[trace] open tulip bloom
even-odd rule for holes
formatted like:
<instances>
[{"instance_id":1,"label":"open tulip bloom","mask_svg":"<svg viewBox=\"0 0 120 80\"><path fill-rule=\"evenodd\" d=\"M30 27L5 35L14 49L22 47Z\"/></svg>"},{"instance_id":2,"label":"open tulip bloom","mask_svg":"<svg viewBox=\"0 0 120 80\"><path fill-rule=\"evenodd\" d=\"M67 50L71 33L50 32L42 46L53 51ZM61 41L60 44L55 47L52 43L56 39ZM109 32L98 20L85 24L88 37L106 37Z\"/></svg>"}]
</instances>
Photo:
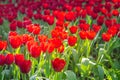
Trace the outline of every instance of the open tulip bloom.
<instances>
[{"instance_id":1,"label":"open tulip bloom","mask_svg":"<svg viewBox=\"0 0 120 80\"><path fill-rule=\"evenodd\" d=\"M120 40L120 0L0 0L0 80L120 80Z\"/></svg>"}]
</instances>

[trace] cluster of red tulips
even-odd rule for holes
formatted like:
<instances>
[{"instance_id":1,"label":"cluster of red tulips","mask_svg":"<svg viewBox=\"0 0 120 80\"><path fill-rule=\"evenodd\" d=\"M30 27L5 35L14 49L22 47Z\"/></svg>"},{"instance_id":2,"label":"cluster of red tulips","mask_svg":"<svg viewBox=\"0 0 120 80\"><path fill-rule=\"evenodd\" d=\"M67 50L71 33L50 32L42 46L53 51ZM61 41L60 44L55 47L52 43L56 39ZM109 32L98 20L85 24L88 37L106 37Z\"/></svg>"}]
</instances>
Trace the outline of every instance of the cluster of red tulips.
<instances>
[{"instance_id":1,"label":"cluster of red tulips","mask_svg":"<svg viewBox=\"0 0 120 80\"><path fill-rule=\"evenodd\" d=\"M67 77L67 80L83 80L90 79L90 80L95 79L101 80L106 79L111 80L116 78L120 79L119 77L119 73L114 73L117 77L114 76L107 71L107 69L118 69L113 66L115 61L119 61L120 56L112 60L112 58L115 48L120 48L117 44L119 44L120 30L120 0L1 0L0 3L0 67L0 71L8 69L11 71L12 77L6 78L2 75L1 79L3 80L15 78L13 79L20 79L25 80L31 79L30 77L37 74L36 79L39 77L48 79L53 80L63 80ZM15 74L14 69L10 70L11 68L15 68L15 71L19 70L18 71L17 75ZM93 70L93 68L98 69L98 74ZM120 51L117 49L118 54ZM22 75L23 72L26 76ZM73 77L70 79L69 76ZM105 64L108 63L108 66ZM21 71L22 73L18 72ZM29 77L28 79L27 74Z\"/></svg>"}]
</instances>

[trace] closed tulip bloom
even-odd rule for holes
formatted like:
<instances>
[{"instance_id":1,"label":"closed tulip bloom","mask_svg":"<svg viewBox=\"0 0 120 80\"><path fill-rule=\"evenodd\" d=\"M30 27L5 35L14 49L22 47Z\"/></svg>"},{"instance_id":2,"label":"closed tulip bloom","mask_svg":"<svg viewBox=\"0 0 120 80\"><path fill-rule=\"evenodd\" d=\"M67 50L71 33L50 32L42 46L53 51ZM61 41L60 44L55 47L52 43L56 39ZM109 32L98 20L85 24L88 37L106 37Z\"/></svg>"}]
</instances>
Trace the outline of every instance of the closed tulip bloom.
<instances>
[{"instance_id":1,"label":"closed tulip bloom","mask_svg":"<svg viewBox=\"0 0 120 80\"><path fill-rule=\"evenodd\" d=\"M0 25L2 25L4 21L3 22L3 18L0 17Z\"/></svg>"},{"instance_id":2,"label":"closed tulip bloom","mask_svg":"<svg viewBox=\"0 0 120 80\"><path fill-rule=\"evenodd\" d=\"M103 41L108 42L111 38L111 34L107 33L103 33L102 35L102 39Z\"/></svg>"},{"instance_id":3,"label":"closed tulip bloom","mask_svg":"<svg viewBox=\"0 0 120 80\"><path fill-rule=\"evenodd\" d=\"M64 68L66 64L65 60L64 59L56 58L55 59L51 61L53 69L57 72L61 72Z\"/></svg>"},{"instance_id":4,"label":"closed tulip bloom","mask_svg":"<svg viewBox=\"0 0 120 80\"><path fill-rule=\"evenodd\" d=\"M48 43L48 47L47 50L50 55L53 51L54 51L55 47L53 43Z\"/></svg>"},{"instance_id":5,"label":"closed tulip bloom","mask_svg":"<svg viewBox=\"0 0 120 80\"><path fill-rule=\"evenodd\" d=\"M25 74L29 73L30 69L31 69L32 63L30 60L23 60L19 67L20 67L20 71Z\"/></svg>"},{"instance_id":6,"label":"closed tulip bloom","mask_svg":"<svg viewBox=\"0 0 120 80\"><path fill-rule=\"evenodd\" d=\"M16 31L17 27L17 21L12 21L10 24L10 30L12 31Z\"/></svg>"},{"instance_id":7,"label":"closed tulip bloom","mask_svg":"<svg viewBox=\"0 0 120 80\"><path fill-rule=\"evenodd\" d=\"M14 55L10 53L11 54L7 54L5 57L5 64L10 65L14 62Z\"/></svg>"},{"instance_id":8,"label":"closed tulip bloom","mask_svg":"<svg viewBox=\"0 0 120 80\"><path fill-rule=\"evenodd\" d=\"M40 43L41 51L46 52L48 47L48 43L46 42L42 42Z\"/></svg>"},{"instance_id":9,"label":"closed tulip bloom","mask_svg":"<svg viewBox=\"0 0 120 80\"><path fill-rule=\"evenodd\" d=\"M24 55L22 54L17 54L14 56L15 60L15 64L19 66L20 66L22 62L24 59Z\"/></svg>"},{"instance_id":10,"label":"closed tulip bloom","mask_svg":"<svg viewBox=\"0 0 120 80\"><path fill-rule=\"evenodd\" d=\"M35 44L31 46L30 51L30 55L34 58L38 58L39 57L41 53L41 49L40 46L39 46Z\"/></svg>"},{"instance_id":11,"label":"closed tulip bloom","mask_svg":"<svg viewBox=\"0 0 120 80\"><path fill-rule=\"evenodd\" d=\"M77 41L77 37L73 36L69 36L68 39L68 43L70 46L74 46L75 45Z\"/></svg>"},{"instance_id":12,"label":"closed tulip bloom","mask_svg":"<svg viewBox=\"0 0 120 80\"><path fill-rule=\"evenodd\" d=\"M0 51L3 50L5 50L7 47L7 41L1 41L0 39Z\"/></svg>"},{"instance_id":13,"label":"closed tulip bloom","mask_svg":"<svg viewBox=\"0 0 120 80\"><path fill-rule=\"evenodd\" d=\"M87 37L89 40L93 40L95 38L96 34L96 32L91 30L92 31L88 31L87 33Z\"/></svg>"},{"instance_id":14,"label":"closed tulip bloom","mask_svg":"<svg viewBox=\"0 0 120 80\"><path fill-rule=\"evenodd\" d=\"M22 41L21 36L17 35L18 36L9 36L9 40L10 44L12 47L13 48L15 49L21 46L22 45Z\"/></svg>"},{"instance_id":15,"label":"closed tulip bloom","mask_svg":"<svg viewBox=\"0 0 120 80\"><path fill-rule=\"evenodd\" d=\"M101 26L94 24L92 27L95 32L97 33L99 30L100 32Z\"/></svg>"},{"instance_id":16,"label":"closed tulip bloom","mask_svg":"<svg viewBox=\"0 0 120 80\"><path fill-rule=\"evenodd\" d=\"M38 35L39 34L41 29L39 25L34 25L33 28L33 34Z\"/></svg>"},{"instance_id":17,"label":"closed tulip bloom","mask_svg":"<svg viewBox=\"0 0 120 80\"><path fill-rule=\"evenodd\" d=\"M117 16L119 16L119 11L116 9L112 11L112 15Z\"/></svg>"},{"instance_id":18,"label":"closed tulip bloom","mask_svg":"<svg viewBox=\"0 0 120 80\"><path fill-rule=\"evenodd\" d=\"M3 66L5 63L5 56L2 54L0 54L0 66Z\"/></svg>"},{"instance_id":19,"label":"closed tulip bloom","mask_svg":"<svg viewBox=\"0 0 120 80\"><path fill-rule=\"evenodd\" d=\"M87 32L85 31L80 31L79 34L80 38L83 40L87 38Z\"/></svg>"},{"instance_id":20,"label":"closed tulip bloom","mask_svg":"<svg viewBox=\"0 0 120 80\"><path fill-rule=\"evenodd\" d=\"M72 26L70 27L70 31L73 35L74 34L76 33L78 28L76 27L78 26Z\"/></svg>"},{"instance_id":21,"label":"closed tulip bloom","mask_svg":"<svg viewBox=\"0 0 120 80\"><path fill-rule=\"evenodd\" d=\"M39 42L46 42L48 38L46 35L38 35L38 38Z\"/></svg>"},{"instance_id":22,"label":"closed tulip bloom","mask_svg":"<svg viewBox=\"0 0 120 80\"><path fill-rule=\"evenodd\" d=\"M15 31L9 31L8 37L9 36L16 36L18 33Z\"/></svg>"}]
</instances>

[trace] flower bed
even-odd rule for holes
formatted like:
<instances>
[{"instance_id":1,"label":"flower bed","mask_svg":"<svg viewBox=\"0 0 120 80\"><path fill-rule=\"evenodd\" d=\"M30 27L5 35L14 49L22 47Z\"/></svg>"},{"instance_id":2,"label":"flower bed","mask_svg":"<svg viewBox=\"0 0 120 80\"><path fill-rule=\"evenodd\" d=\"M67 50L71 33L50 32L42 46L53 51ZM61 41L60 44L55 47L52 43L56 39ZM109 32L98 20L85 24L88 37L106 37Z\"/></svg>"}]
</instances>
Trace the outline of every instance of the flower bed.
<instances>
[{"instance_id":1,"label":"flower bed","mask_svg":"<svg viewBox=\"0 0 120 80\"><path fill-rule=\"evenodd\" d=\"M120 45L120 5L120 0L1 0L0 3L0 80L58 80L120 80L120 50L119 51Z\"/></svg>"}]
</instances>

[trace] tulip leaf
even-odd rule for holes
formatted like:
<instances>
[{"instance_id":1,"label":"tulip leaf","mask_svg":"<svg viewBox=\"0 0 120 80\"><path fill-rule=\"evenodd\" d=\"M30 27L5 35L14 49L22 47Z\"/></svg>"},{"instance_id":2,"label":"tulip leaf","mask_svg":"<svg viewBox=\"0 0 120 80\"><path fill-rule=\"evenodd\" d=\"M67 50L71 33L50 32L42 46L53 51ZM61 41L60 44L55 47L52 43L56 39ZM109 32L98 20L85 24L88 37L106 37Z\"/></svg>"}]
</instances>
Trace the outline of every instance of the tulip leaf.
<instances>
[{"instance_id":1,"label":"tulip leaf","mask_svg":"<svg viewBox=\"0 0 120 80\"><path fill-rule=\"evenodd\" d=\"M66 80L77 80L76 75L73 71L69 70L68 70L64 72L66 76Z\"/></svg>"},{"instance_id":2,"label":"tulip leaf","mask_svg":"<svg viewBox=\"0 0 120 80\"><path fill-rule=\"evenodd\" d=\"M32 75L34 76L31 76L29 80L36 80L37 75Z\"/></svg>"},{"instance_id":3,"label":"tulip leaf","mask_svg":"<svg viewBox=\"0 0 120 80\"><path fill-rule=\"evenodd\" d=\"M10 75L10 70L6 69L2 71L2 75L8 75L6 76Z\"/></svg>"},{"instance_id":4,"label":"tulip leaf","mask_svg":"<svg viewBox=\"0 0 120 80\"><path fill-rule=\"evenodd\" d=\"M92 21L91 17L87 15L86 20L87 18L87 22L90 26L92 22Z\"/></svg>"},{"instance_id":5,"label":"tulip leaf","mask_svg":"<svg viewBox=\"0 0 120 80\"><path fill-rule=\"evenodd\" d=\"M74 49L72 49L72 53L73 57L75 63L77 63L79 59L79 56L76 50Z\"/></svg>"},{"instance_id":6,"label":"tulip leaf","mask_svg":"<svg viewBox=\"0 0 120 80\"><path fill-rule=\"evenodd\" d=\"M98 66L98 71L100 80L103 80L104 78L104 72L103 68L99 65Z\"/></svg>"}]
</instances>

